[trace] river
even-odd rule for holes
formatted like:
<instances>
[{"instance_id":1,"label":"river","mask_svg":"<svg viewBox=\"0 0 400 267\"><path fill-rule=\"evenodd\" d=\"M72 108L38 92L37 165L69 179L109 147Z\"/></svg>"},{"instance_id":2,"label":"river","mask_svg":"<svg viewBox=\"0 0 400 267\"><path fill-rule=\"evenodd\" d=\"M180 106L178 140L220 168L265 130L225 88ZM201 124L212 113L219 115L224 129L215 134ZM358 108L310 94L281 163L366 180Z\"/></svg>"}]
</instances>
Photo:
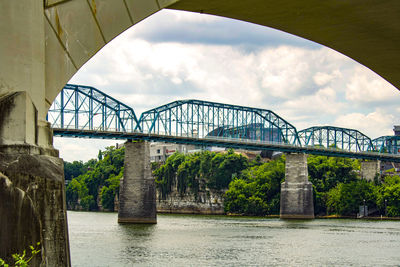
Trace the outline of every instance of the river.
<instances>
[{"instance_id":1,"label":"river","mask_svg":"<svg viewBox=\"0 0 400 267\"><path fill-rule=\"evenodd\" d=\"M310 221L284 221L277 219L220 216L174 215L158 215L158 223L154 225L118 225L116 213L84 212L76 212L68 211L68 219L72 266L240 266L400 266L400 221L375 221L332 219L318 219Z\"/></svg>"}]
</instances>

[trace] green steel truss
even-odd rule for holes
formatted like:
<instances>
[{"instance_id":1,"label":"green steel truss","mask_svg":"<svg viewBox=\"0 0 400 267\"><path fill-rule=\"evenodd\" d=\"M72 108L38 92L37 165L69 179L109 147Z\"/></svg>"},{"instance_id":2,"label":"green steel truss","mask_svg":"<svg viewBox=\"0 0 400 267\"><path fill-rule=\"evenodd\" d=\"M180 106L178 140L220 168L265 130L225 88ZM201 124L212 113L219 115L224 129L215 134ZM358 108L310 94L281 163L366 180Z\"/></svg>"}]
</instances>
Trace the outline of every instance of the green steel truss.
<instances>
[{"instance_id":1,"label":"green steel truss","mask_svg":"<svg viewBox=\"0 0 400 267\"><path fill-rule=\"evenodd\" d=\"M373 147L371 139L369 137L357 130L337 127L329 126L315 126L300 131L298 132L301 143L304 146L319 146L329 148L334 148L348 151L359 152L373 151Z\"/></svg>"},{"instance_id":2,"label":"green steel truss","mask_svg":"<svg viewBox=\"0 0 400 267\"><path fill-rule=\"evenodd\" d=\"M201 138L209 136L256 140L267 142L275 142L296 145L300 145L296 128L285 120L270 110L218 103L198 100L179 100L147 111L142 114L139 120L139 124L137 129L141 128L144 133L161 134L173 136Z\"/></svg>"},{"instance_id":3,"label":"green steel truss","mask_svg":"<svg viewBox=\"0 0 400 267\"><path fill-rule=\"evenodd\" d=\"M396 154L400 154L400 136L382 136L373 140L372 141L374 148L374 150L379 152L382 153Z\"/></svg>"},{"instance_id":4,"label":"green steel truss","mask_svg":"<svg viewBox=\"0 0 400 267\"><path fill-rule=\"evenodd\" d=\"M47 120L51 123L53 128L68 129L92 130L103 131L131 132L137 127L138 123L137 118L132 108L124 104L93 87L79 85L67 84L57 97L48 111Z\"/></svg>"},{"instance_id":5,"label":"green steel truss","mask_svg":"<svg viewBox=\"0 0 400 267\"><path fill-rule=\"evenodd\" d=\"M264 149L277 151L314 154L330 156L341 156L355 158L386 160L400 162L400 136L383 136L372 141L369 137L356 130L329 126L311 127L298 132L294 126L270 110L196 100L185 100L177 101L146 111L137 119L133 109L113 98L92 87L68 84L56 98L48 113L48 120L51 124L55 136L83 137L92 138L145 140L191 144L203 146L218 146L258 150Z\"/></svg>"}]
</instances>

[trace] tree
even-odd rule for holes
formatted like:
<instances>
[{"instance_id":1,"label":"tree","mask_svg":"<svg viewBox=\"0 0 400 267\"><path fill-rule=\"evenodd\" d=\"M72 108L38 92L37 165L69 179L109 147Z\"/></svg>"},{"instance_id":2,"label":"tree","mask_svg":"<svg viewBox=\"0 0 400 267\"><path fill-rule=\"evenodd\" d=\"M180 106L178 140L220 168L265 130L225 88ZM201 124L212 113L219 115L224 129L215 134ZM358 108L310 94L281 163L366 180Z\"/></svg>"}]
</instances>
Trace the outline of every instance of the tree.
<instances>
[{"instance_id":1,"label":"tree","mask_svg":"<svg viewBox=\"0 0 400 267\"><path fill-rule=\"evenodd\" d=\"M155 177L155 181L157 188L160 192L163 199L165 199L168 194L172 191L172 187L175 183L176 173L178 169L180 164L185 160L185 156L181 153L176 152L172 156L168 157L165 163L152 172Z\"/></svg>"},{"instance_id":2,"label":"tree","mask_svg":"<svg viewBox=\"0 0 400 267\"><path fill-rule=\"evenodd\" d=\"M377 207L376 203L377 197L376 199L374 184L365 180L359 180L348 183L341 183L327 193L327 212L342 215L354 215L359 211L359 206L364 204L364 199L366 204L370 209Z\"/></svg>"},{"instance_id":3,"label":"tree","mask_svg":"<svg viewBox=\"0 0 400 267\"><path fill-rule=\"evenodd\" d=\"M385 176L382 184L377 191L378 201L377 201L381 211L389 216L400 216L400 176L391 176L387 175L389 176ZM385 210L386 207L386 212Z\"/></svg>"},{"instance_id":4,"label":"tree","mask_svg":"<svg viewBox=\"0 0 400 267\"><path fill-rule=\"evenodd\" d=\"M229 184L232 180L233 177L238 176L242 170L246 169L248 165L248 161L245 157L240 154L235 154L233 150L228 150L228 152L224 154L216 154L213 158L211 162L212 167L212 171L208 178L209 178L207 184L209 188L213 189L220 190L224 188L228 188Z\"/></svg>"},{"instance_id":5,"label":"tree","mask_svg":"<svg viewBox=\"0 0 400 267\"><path fill-rule=\"evenodd\" d=\"M120 180L123 176L123 167L120 172L117 176L111 175L105 182L105 184L102 188L100 193L101 197L101 203L103 208L112 211L114 211L114 204L115 196L120 193L119 192Z\"/></svg>"},{"instance_id":6,"label":"tree","mask_svg":"<svg viewBox=\"0 0 400 267\"><path fill-rule=\"evenodd\" d=\"M313 185L314 207L314 212L317 214L327 214L327 193L334 188L340 183L348 183L358 180L358 175L356 171L360 169L360 164L358 160L343 158L322 156L308 155L308 165L309 179Z\"/></svg>"},{"instance_id":7,"label":"tree","mask_svg":"<svg viewBox=\"0 0 400 267\"><path fill-rule=\"evenodd\" d=\"M76 176L67 186L67 202L69 207L74 209L80 205L83 210L98 210L98 205L97 200L100 199L104 207L111 210L114 208L113 201L119 187L119 178L122 177L123 170L125 149L123 148L117 149L111 145L104 151L99 151L99 160L92 159L85 163L79 162L73 162L72 166L80 166L83 171L80 175ZM99 192L104 194L99 197Z\"/></svg>"},{"instance_id":8,"label":"tree","mask_svg":"<svg viewBox=\"0 0 400 267\"><path fill-rule=\"evenodd\" d=\"M82 161L73 161L72 163L68 162L64 162L64 176L65 180L72 180L72 179L77 177L82 174L84 174L87 170L84 165Z\"/></svg>"},{"instance_id":9,"label":"tree","mask_svg":"<svg viewBox=\"0 0 400 267\"><path fill-rule=\"evenodd\" d=\"M225 212L238 213L248 215L256 215L275 214L279 213L280 186L284 179L285 168L284 163L284 159L280 158L279 160L272 161L261 165L252 167L242 171L241 175L230 183L228 191L225 194Z\"/></svg>"}]
</instances>

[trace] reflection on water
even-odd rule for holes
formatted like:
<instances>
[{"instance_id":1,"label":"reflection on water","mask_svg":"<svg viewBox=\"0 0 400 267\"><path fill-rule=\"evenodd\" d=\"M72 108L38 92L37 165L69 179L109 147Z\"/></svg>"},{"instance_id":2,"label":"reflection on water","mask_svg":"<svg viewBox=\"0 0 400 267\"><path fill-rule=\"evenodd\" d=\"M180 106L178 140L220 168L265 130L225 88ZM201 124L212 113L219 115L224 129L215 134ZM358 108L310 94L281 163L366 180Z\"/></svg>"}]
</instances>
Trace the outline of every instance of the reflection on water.
<instances>
[{"instance_id":1,"label":"reflection on water","mask_svg":"<svg viewBox=\"0 0 400 267\"><path fill-rule=\"evenodd\" d=\"M267 265L286 266L400 266L400 222L392 221L328 220L296 221L285 221L277 219L269 219L217 216L162 215L158 215L158 225L118 225L116 213L72 212L68 212L72 266L245 266L263 266Z\"/></svg>"}]
</instances>

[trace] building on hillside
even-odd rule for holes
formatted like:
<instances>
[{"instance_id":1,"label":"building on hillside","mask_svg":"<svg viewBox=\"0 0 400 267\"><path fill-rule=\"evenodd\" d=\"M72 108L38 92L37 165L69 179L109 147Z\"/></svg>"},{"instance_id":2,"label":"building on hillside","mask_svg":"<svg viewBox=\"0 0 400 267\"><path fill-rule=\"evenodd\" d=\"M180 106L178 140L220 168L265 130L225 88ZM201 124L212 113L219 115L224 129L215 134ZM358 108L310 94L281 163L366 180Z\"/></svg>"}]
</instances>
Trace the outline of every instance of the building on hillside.
<instances>
[{"instance_id":1,"label":"building on hillside","mask_svg":"<svg viewBox=\"0 0 400 267\"><path fill-rule=\"evenodd\" d=\"M189 153L193 151L197 151L196 146L192 145L189 145L170 143L155 142L150 144L150 161L153 162L165 162L167 158L176 152L182 153L184 154Z\"/></svg>"}]
</instances>

